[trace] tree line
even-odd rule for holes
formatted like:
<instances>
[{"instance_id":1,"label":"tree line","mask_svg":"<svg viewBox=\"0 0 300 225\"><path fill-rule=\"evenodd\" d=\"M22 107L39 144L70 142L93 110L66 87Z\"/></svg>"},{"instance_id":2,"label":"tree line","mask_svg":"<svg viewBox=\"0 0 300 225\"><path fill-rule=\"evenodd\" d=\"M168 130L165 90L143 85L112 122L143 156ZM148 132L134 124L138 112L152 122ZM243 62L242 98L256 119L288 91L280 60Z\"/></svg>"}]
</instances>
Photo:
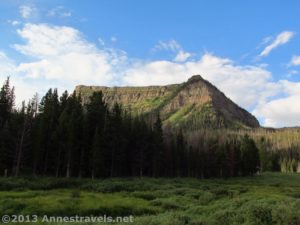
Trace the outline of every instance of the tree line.
<instances>
[{"instance_id":1,"label":"tree line","mask_svg":"<svg viewBox=\"0 0 300 225\"><path fill-rule=\"evenodd\" d=\"M101 92L94 92L86 104L82 104L80 93L69 94L66 90L60 97L56 89L51 89L39 100L36 94L26 105L23 101L22 107L17 109L14 103L15 99L14 90L8 78L2 87L0 93L0 172L2 176L20 176L24 175L37 176L72 177L102 178L109 177L128 177L133 176L170 177L185 176L202 178L217 177L229 177L254 174L260 170L260 152L253 139L246 135L241 137L229 135L225 137L198 135L196 144L189 141L185 133L181 130L175 130L167 126L163 127L159 114L155 115L155 122L150 122L142 115L134 115L119 104L108 105L104 100Z\"/></svg>"}]
</instances>

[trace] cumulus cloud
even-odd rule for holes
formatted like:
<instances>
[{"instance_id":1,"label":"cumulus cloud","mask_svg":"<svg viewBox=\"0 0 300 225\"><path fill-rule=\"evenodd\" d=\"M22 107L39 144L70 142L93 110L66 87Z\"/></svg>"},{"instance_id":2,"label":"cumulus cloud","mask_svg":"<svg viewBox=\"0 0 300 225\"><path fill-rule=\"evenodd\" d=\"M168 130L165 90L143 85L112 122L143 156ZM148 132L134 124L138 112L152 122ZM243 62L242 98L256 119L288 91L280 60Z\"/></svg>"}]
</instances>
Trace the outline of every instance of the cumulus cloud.
<instances>
[{"instance_id":1,"label":"cumulus cloud","mask_svg":"<svg viewBox=\"0 0 300 225\"><path fill-rule=\"evenodd\" d=\"M23 29L18 30L19 35L27 42L23 45L14 45L15 49L28 56L36 58L38 60L28 63L21 63L18 67L18 72L24 73L27 77L34 78L41 78L61 80L72 83L74 85L76 83L88 84L92 83L99 84L109 84L115 75L113 67L118 64L122 65L122 63L126 58L126 53L119 51L115 51L110 49L102 50L98 49L95 45L86 41L81 33L77 30L70 27L56 26L51 26L47 24L26 24Z\"/></svg>"},{"instance_id":2,"label":"cumulus cloud","mask_svg":"<svg viewBox=\"0 0 300 225\"><path fill-rule=\"evenodd\" d=\"M296 66L300 65L300 56L293 56L291 60L290 65L295 66Z\"/></svg>"},{"instance_id":3,"label":"cumulus cloud","mask_svg":"<svg viewBox=\"0 0 300 225\"><path fill-rule=\"evenodd\" d=\"M269 127L273 127L296 126L300 126L299 116L300 114L300 101L299 103L300 94L296 94L294 95L290 95L290 96L272 100L258 107L257 108L254 112L255 115L259 116L264 119L264 121L263 125Z\"/></svg>"},{"instance_id":4,"label":"cumulus cloud","mask_svg":"<svg viewBox=\"0 0 300 225\"><path fill-rule=\"evenodd\" d=\"M274 127L295 126L300 126L299 116L300 114L300 103L298 99L300 98L300 82L293 82L285 80L281 80L277 82L277 89L280 96L277 97L261 104L258 104L253 112L256 116L264 119L264 126Z\"/></svg>"},{"instance_id":5,"label":"cumulus cloud","mask_svg":"<svg viewBox=\"0 0 300 225\"><path fill-rule=\"evenodd\" d=\"M22 29L18 29L17 31L21 38L22 38L27 42L23 45L15 44L14 48L22 53L22 54L32 56L37 58L41 58L54 56L66 54L72 52L76 52L87 53L95 51L95 46L85 40L82 34L77 30L73 28L64 26L53 26L46 24L26 24Z\"/></svg>"},{"instance_id":6,"label":"cumulus cloud","mask_svg":"<svg viewBox=\"0 0 300 225\"><path fill-rule=\"evenodd\" d=\"M80 32L74 28L62 26L52 26L48 24L25 24L22 29L17 30L19 36L24 40L24 44L18 44L12 45L16 50L33 60L17 64L13 62L3 53L0 54L0 70L1 74L14 74L13 79L14 83L23 84L18 86L19 93L16 98L18 102L31 97L35 91L43 93L51 87L56 87L62 90L66 89L73 92L74 87L79 84L94 85L113 85L117 84L119 74L127 60L127 54L120 50L104 48L100 49L96 47L93 43L88 42ZM6 78L1 77L2 80Z\"/></svg>"},{"instance_id":7,"label":"cumulus cloud","mask_svg":"<svg viewBox=\"0 0 300 225\"><path fill-rule=\"evenodd\" d=\"M23 17L24 19L28 19L35 13L36 9L34 6L30 5L23 5L19 7L19 12L22 18Z\"/></svg>"},{"instance_id":8,"label":"cumulus cloud","mask_svg":"<svg viewBox=\"0 0 300 225\"><path fill-rule=\"evenodd\" d=\"M265 56L269 55L270 52L279 46L285 44L290 41L293 36L294 36L294 32L288 31L284 31L277 35L277 36L273 42L265 47L264 49L260 54L261 57L265 57Z\"/></svg>"}]
</instances>

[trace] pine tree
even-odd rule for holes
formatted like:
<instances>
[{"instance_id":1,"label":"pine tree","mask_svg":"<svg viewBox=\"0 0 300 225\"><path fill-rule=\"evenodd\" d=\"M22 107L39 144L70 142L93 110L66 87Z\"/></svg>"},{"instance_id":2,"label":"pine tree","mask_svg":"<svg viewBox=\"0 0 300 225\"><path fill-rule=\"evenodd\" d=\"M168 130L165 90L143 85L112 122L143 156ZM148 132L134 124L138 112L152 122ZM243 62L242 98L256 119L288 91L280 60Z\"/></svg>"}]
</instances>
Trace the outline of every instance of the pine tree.
<instances>
[{"instance_id":1,"label":"pine tree","mask_svg":"<svg viewBox=\"0 0 300 225\"><path fill-rule=\"evenodd\" d=\"M82 126L83 118L83 112L81 102L81 96L76 96L75 92L71 97L69 97L70 101L69 105L70 109L69 121L68 126L68 139L67 144L66 167L66 177L74 176L78 176L79 172L77 165L80 165L80 161L81 159L80 157L82 145L82 131L83 124Z\"/></svg>"},{"instance_id":2,"label":"pine tree","mask_svg":"<svg viewBox=\"0 0 300 225\"><path fill-rule=\"evenodd\" d=\"M104 159L97 158L93 158L96 156L101 155L94 151L102 151L99 149L94 147L92 143L95 143L95 137L100 136L104 137L104 133L105 125L108 114L108 109L106 104L103 99L103 95L102 92L94 92L90 98L88 103L85 105L86 111L86 115L84 123L84 134L85 134L83 147L83 151L81 154L81 167L86 171L81 173L92 176L97 176L95 173L98 162L96 161L101 161ZM105 144L103 143L98 143L99 147ZM106 142L103 137L102 142ZM97 136L95 134L97 130Z\"/></svg>"},{"instance_id":3,"label":"pine tree","mask_svg":"<svg viewBox=\"0 0 300 225\"><path fill-rule=\"evenodd\" d=\"M115 103L108 118L105 131L109 144L108 148L110 152L110 158L109 156L110 166L109 164L110 170L110 175L111 177L116 176L121 176L123 172L122 169L124 166L123 164L125 160L124 139L122 133L123 129L122 112L122 106L117 103Z\"/></svg>"},{"instance_id":4,"label":"pine tree","mask_svg":"<svg viewBox=\"0 0 300 225\"><path fill-rule=\"evenodd\" d=\"M14 87L10 88L10 78L8 77L4 83L0 91L0 169L2 175L2 170L5 177L9 172L12 167L15 147L14 141L13 139L14 135L12 131L12 117L14 109L14 102L15 98L14 91Z\"/></svg>"},{"instance_id":5,"label":"pine tree","mask_svg":"<svg viewBox=\"0 0 300 225\"><path fill-rule=\"evenodd\" d=\"M37 143L35 146L35 150L34 175L38 172L44 175L53 174L55 170L56 160L58 145L57 140L55 137L55 132L57 128L58 124L58 120L60 113L58 96L57 89L50 89L42 99L39 108L40 113L38 117L37 132L37 138L36 136Z\"/></svg>"},{"instance_id":6,"label":"pine tree","mask_svg":"<svg viewBox=\"0 0 300 225\"><path fill-rule=\"evenodd\" d=\"M153 159L153 176L156 177L162 175L162 170L165 156L164 153L164 145L163 136L162 123L159 113L157 116L156 122L154 123L153 130L153 140L154 146L153 152L154 150Z\"/></svg>"},{"instance_id":7,"label":"pine tree","mask_svg":"<svg viewBox=\"0 0 300 225\"><path fill-rule=\"evenodd\" d=\"M28 103L26 108L25 106L25 102L23 102L22 107L20 112L15 113L14 117L18 120L16 125L17 129L16 134L16 148L15 161L14 159L15 164L13 169L14 173L15 176L19 176L21 167L25 160L29 155L30 158L31 154L30 150L32 143L31 137L32 133L32 129L37 108L36 105L35 98L33 98L33 100Z\"/></svg>"},{"instance_id":8,"label":"pine tree","mask_svg":"<svg viewBox=\"0 0 300 225\"><path fill-rule=\"evenodd\" d=\"M240 147L241 151L241 167L242 175L252 175L258 171L259 169L260 162L259 159L259 153L254 141L247 135L246 135L242 138Z\"/></svg>"},{"instance_id":9,"label":"pine tree","mask_svg":"<svg viewBox=\"0 0 300 225\"><path fill-rule=\"evenodd\" d=\"M14 87L11 88L10 85L10 78L8 77L4 83L0 91L0 130L8 120L11 115L13 111L14 104L15 98L14 91Z\"/></svg>"},{"instance_id":10,"label":"pine tree","mask_svg":"<svg viewBox=\"0 0 300 225\"><path fill-rule=\"evenodd\" d=\"M176 154L177 158L176 163L176 167L177 171L176 176L186 176L187 172L187 167L186 148L186 143L182 130L180 129L177 135L176 140Z\"/></svg>"}]
</instances>

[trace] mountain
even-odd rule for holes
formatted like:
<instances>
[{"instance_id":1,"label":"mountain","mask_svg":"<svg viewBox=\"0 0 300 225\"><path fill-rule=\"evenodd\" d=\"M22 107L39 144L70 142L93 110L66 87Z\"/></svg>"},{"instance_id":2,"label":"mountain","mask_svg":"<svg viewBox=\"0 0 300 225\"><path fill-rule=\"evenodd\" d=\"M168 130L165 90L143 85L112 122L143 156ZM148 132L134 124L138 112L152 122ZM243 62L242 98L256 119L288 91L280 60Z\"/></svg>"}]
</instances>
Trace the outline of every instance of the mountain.
<instances>
[{"instance_id":1,"label":"mountain","mask_svg":"<svg viewBox=\"0 0 300 225\"><path fill-rule=\"evenodd\" d=\"M259 123L255 117L229 99L224 94L208 81L203 79L199 74L191 77L188 81L180 84L175 84L163 86L129 87L115 87L93 86L86 86L80 85L75 88L76 93L81 93L82 98L84 103L88 101L90 95L95 91L102 91L105 100L111 105L117 102L122 104L125 108L130 110L133 114L143 114L150 117L159 113L165 125L169 124L173 127L180 127L186 130L196 130L202 128L254 128L259 127Z\"/></svg>"}]
</instances>

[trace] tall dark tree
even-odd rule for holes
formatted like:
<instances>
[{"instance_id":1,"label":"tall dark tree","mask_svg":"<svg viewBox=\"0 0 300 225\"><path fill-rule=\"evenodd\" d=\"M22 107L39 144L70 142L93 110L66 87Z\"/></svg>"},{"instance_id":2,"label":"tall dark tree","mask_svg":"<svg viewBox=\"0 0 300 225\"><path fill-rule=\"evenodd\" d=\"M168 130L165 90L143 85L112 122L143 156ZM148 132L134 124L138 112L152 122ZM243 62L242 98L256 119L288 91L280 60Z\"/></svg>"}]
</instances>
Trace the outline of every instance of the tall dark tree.
<instances>
[{"instance_id":1,"label":"tall dark tree","mask_svg":"<svg viewBox=\"0 0 300 225\"><path fill-rule=\"evenodd\" d=\"M162 174L162 170L164 161L165 154L164 156L164 145L163 136L162 123L159 113L157 116L156 122L154 123L153 130L153 145L154 143L153 150L153 176L156 177L161 175Z\"/></svg>"},{"instance_id":2,"label":"tall dark tree","mask_svg":"<svg viewBox=\"0 0 300 225\"><path fill-rule=\"evenodd\" d=\"M0 127L1 129L4 125L9 119L12 113L15 101L14 88L13 86L11 89L10 82L10 78L8 77L1 88L0 93Z\"/></svg>"},{"instance_id":3,"label":"tall dark tree","mask_svg":"<svg viewBox=\"0 0 300 225\"><path fill-rule=\"evenodd\" d=\"M60 112L58 96L57 89L50 89L42 99L39 107L38 126L37 130L38 130L36 139L38 143L35 146L34 172L40 174L47 175L52 174L55 170L56 160L58 145L57 140L54 135L54 131L57 129Z\"/></svg>"},{"instance_id":4,"label":"tall dark tree","mask_svg":"<svg viewBox=\"0 0 300 225\"><path fill-rule=\"evenodd\" d=\"M105 140L103 138L102 143L97 143L97 149L95 146L95 137L99 136L99 137L104 135L105 124L106 118L108 114L108 109L106 104L103 99L103 95L102 92L94 92L90 98L88 103L85 105L86 111L86 115L84 123L84 143L81 154L81 168L86 171L80 173L94 177L97 177L96 170L97 164L104 159L98 158L103 154L98 153L105 149L100 149L100 146L103 146Z\"/></svg>"},{"instance_id":5,"label":"tall dark tree","mask_svg":"<svg viewBox=\"0 0 300 225\"><path fill-rule=\"evenodd\" d=\"M76 96L75 92L70 98L69 96L69 103L70 111L68 129L67 155L66 156L66 177L74 176L78 176L79 172L77 165L81 165L80 164L81 157L80 156L82 147L83 117L83 111L81 103L81 96Z\"/></svg>"},{"instance_id":6,"label":"tall dark tree","mask_svg":"<svg viewBox=\"0 0 300 225\"><path fill-rule=\"evenodd\" d=\"M12 119L14 108L15 95L14 94L14 87L10 87L10 78L8 77L1 88L0 93L0 169L0 173L6 176L9 172L11 170L14 156L14 151L15 149L13 129L12 124L13 120Z\"/></svg>"},{"instance_id":7,"label":"tall dark tree","mask_svg":"<svg viewBox=\"0 0 300 225\"><path fill-rule=\"evenodd\" d=\"M106 137L110 144L109 144L108 148L110 152L110 177L117 176L118 174L122 175L123 171L122 170L123 166L124 168L123 164L125 161L125 153L123 133L122 108L120 104L116 103L115 103L109 115L106 126Z\"/></svg>"},{"instance_id":8,"label":"tall dark tree","mask_svg":"<svg viewBox=\"0 0 300 225\"><path fill-rule=\"evenodd\" d=\"M252 175L258 171L259 171L259 167L260 163L259 158L259 152L256 146L254 141L247 135L246 135L242 138L241 143L240 149L241 153L241 169L242 175Z\"/></svg>"},{"instance_id":9,"label":"tall dark tree","mask_svg":"<svg viewBox=\"0 0 300 225\"><path fill-rule=\"evenodd\" d=\"M32 139L31 141L32 133L32 129L34 121L35 116L37 112L37 108L35 96L25 107L25 102L22 103L22 107L20 112L16 112L14 115L15 119L17 120L17 124L14 126L18 128L17 129L15 139L16 147L16 151L14 160L13 171L15 176L19 176L20 172L20 169L22 165L27 158L31 156L30 153L30 149L32 146Z\"/></svg>"},{"instance_id":10,"label":"tall dark tree","mask_svg":"<svg viewBox=\"0 0 300 225\"><path fill-rule=\"evenodd\" d=\"M146 122L143 117L135 117L137 118L133 119L132 129L129 148L131 149L131 167L132 175L135 176L150 176L152 175L153 165L152 161L153 155L153 146L151 142L152 138L150 134L150 130L147 126Z\"/></svg>"},{"instance_id":11,"label":"tall dark tree","mask_svg":"<svg viewBox=\"0 0 300 225\"><path fill-rule=\"evenodd\" d=\"M177 158L176 163L177 172L176 175L179 176L186 176L187 174L187 144L183 134L182 130L180 129L177 135L176 140L176 154Z\"/></svg>"}]
</instances>

